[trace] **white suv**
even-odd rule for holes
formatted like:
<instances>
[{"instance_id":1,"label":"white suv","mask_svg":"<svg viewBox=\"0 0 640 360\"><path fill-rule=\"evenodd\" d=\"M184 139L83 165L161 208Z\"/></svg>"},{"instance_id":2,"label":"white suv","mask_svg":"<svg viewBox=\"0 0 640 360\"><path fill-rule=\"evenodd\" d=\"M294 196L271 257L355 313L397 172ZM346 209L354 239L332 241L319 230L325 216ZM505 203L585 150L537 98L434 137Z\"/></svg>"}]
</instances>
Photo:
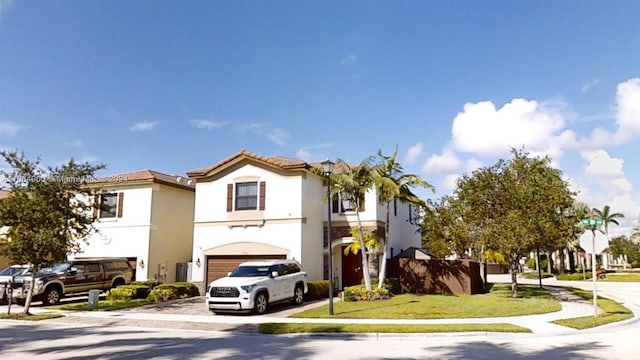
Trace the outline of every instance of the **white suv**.
<instances>
[{"instance_id":1,"label":"white suv","mask_svg":"<svg viewBox=\"0 0 640 360\"><path fill-rule=\"evenodd\" d=\"M262 315L267 309L269 304L285 300L290 300L297 304L301 304L307 289L307 274L296 260L265 260L246 262L242 263L225 277L214 281L208 285L205 298L206 303L210 311L215 312L232 311L253 311Z\"/></svg>"}]
</instances>

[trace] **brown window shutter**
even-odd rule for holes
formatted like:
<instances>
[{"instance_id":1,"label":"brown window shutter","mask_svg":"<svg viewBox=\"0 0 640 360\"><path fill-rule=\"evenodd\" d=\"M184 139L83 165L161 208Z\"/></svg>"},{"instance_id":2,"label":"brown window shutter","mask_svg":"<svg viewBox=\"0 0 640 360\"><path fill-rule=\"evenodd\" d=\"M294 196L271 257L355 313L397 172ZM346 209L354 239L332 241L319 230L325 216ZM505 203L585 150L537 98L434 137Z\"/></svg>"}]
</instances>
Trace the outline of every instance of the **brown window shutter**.
<instances>
[{"instance_id":1,"label":"brown window shutter","mask_svg":"<svg viewBox=\"0 0 640 360\"><path fill-rule=\"evenodd\" d=\"M365 201L364 196L360 201L359 207L358 211L360 212L364 212L365 210Z\"/></svg>"},{"instance_id":2,"label":"brown window shutter","mask_svg":"<svg viewBox=\"0 0 640 360\"><path fill-rule=\"evenodd\" d=\"M122 192L118 193L117 208L117 217L120 218L122 217L123 213L123 206L124 194L125 193Z\"/></svg>"},{"instance_id":3,"label":"brown window shutter","mask_svg":"<svg viewBox=\"0 0 640 360\"><path fill-rule=\"evenodd\" d=\"M227 187L227 212L231 212L233 209L233 184L228 184Z\"/></svg>"},{"instance_id":4,"label":"brown window shutter","mask_svg":"<svg viewBox=\"0 0 640 360\"><path fill-rule=\"evenodd\" d=\"M336 197L334 197L332 201L332 212L334 213L338 213L340 209L339 208L339 199Z\"/></svg>"},{"instance_id":5,"label":"brown window shutter","mask_svg":"<svg viewBox=\"0 0 640 360\"><path fill-rule=\"evenodd\" d=\"M93 212L93 217L96 218L99 216L99 208L101 204L101 200L99 195L94 195Z\"/></svg>"},{"instance_id":6,"label":"brown window shutter","mask_svg":"<svg viewBox=\"0 0 640 360\"><path fill-rule=\"evenodd\" d=\"M261 181L260 183L260 187L259 192L260 190L259 199L259 210L261 211L265 210L265 203L266 187L266 183L265 181Z\"/></svg>"}]
</instances>

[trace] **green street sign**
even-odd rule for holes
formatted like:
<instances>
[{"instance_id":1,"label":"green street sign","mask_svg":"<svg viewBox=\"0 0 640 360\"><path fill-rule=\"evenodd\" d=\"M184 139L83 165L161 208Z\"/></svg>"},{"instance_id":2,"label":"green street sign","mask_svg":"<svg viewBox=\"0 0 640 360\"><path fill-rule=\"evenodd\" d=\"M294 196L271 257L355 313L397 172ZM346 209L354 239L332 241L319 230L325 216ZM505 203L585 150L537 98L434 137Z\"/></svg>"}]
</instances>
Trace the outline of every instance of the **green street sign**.
<instances>
[{"instance_id":1,"label":"green street sign","mask_svg":"<svg viewBox=\"0 0 640 360\"><path fill-rule=\"evenodd\" d=\"M603 225L603 220L601 219L581 219L582 224L590 226L594 226Z\"/></svg>"}]
</instances>

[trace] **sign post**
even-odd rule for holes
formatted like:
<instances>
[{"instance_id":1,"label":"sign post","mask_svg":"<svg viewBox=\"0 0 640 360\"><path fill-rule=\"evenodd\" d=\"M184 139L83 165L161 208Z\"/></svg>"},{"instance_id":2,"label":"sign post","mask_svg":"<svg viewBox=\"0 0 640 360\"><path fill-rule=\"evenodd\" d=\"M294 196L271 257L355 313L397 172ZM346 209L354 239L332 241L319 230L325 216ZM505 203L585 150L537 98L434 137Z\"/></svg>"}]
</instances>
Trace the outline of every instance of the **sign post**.
<instances>
[{"instance_id":1,"label":"sign post","mask_svg":"<svg viewBox=\"0 0 640 360\"><path fill-rule=\"evenodd\" d=\"M591 246L592 262L591 271L592 269L593 292L594 317L597 317L597 278L596 255L596 229L603 224L603 219L582 219L581 223L590 229L592 233L592 241Z\"/></svg>"}]
</instances>

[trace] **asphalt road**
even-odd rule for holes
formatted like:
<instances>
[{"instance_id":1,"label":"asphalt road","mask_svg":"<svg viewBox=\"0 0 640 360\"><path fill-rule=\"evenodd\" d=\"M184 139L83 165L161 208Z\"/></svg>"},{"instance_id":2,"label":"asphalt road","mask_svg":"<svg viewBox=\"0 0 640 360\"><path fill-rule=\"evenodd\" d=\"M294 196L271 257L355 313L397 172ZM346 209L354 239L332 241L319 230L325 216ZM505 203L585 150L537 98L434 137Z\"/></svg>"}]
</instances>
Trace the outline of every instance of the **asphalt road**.
<instances>
[{"instance_id":1,"label":"asphalt road","mask_svg":"<svg viewBox=\"0 0 640 360\"><path fill-rule=\"evenodd\" d=\"M240 359L608 359L636 359L640 353L640 320L636 319L619 324L613 324L566 335L507 334L483 333L404 335L377 336L373 335L316 335L276 336L220 331L203 331L180 329L143 328L110 324L71 324L54 321L29 323L14 321L0 321L0 359ZM640 302L640 284L601 283L598 287L601 293L624 302L638 310L634 305ZM591 289L591 283L580 283L580 287Z\"/></svg>"}]
</instances>

